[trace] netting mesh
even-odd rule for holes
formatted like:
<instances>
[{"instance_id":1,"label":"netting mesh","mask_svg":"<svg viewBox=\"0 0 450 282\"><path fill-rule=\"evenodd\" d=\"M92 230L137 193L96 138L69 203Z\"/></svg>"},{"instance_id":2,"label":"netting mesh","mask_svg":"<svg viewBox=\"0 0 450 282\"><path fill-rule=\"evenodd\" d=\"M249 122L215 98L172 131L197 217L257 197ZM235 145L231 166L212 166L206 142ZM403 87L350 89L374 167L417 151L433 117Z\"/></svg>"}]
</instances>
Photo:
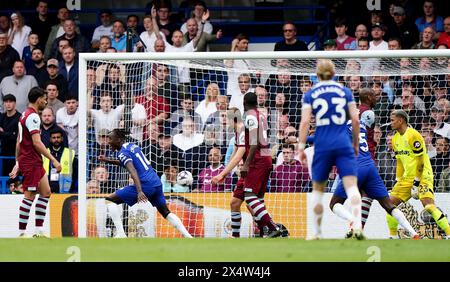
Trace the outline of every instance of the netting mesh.
<instances>
[{"instance_id":1,"label":"netting mesh","mask_svg":"<svg viewBox=\"0 0 450 282\"><path fill-rule=\"evenodd\" d=\"M220 60L193 60L127 61L92 60L87 62L88 117L87 152L88 236L115 236L124 233L131 237L136 236L176 237L181 235L161 218L154 209L147 213L141 206L135 207L116 206L104 200L104 196L130 184L130 177L124 169L98 162L98 155L105 155L114 159L116 153L109 148L105 134L111 129L119 127L130 129L132 141L140 146L161 179L169 209L178 215L190 233L199 237L227 237L231 234L229 205L242 163L227 176L223 184L211 185L211 178L221 172L229 160L234 147L235 135L227 117L227 110L233 107L243 110L243 96L252 90L258 95L258 110L268 118L270 144L273 161L273 169L265 198L267 208L276 222L283 225L292 237L305 237L307 228L306 195L312 189L307 169L299 162L296 147L298 126L300 121L302 95L318 82L315 73L316 59ZM377 100L374 110L377 117L374 138L377 144L375 158L385 184L390 189L395 178L395 164L390 143L392 133L389 123L389 113L394 109L404 109L410 114L410 124L424 136L435 173L435 191L448 191L449 159L448 155L450 131L448 116L450 108L447 94L450 69L449 58L335 58L336 74L334 79L350 88L358 103L361 89L367 87L374 90ZM252 221L252 217L243 204L242 237L252 236L259 233ZM336 174L330 174L329 192ZM285 143L294 145L294 150L282 147Z\"/></svg>"}]
</instances>

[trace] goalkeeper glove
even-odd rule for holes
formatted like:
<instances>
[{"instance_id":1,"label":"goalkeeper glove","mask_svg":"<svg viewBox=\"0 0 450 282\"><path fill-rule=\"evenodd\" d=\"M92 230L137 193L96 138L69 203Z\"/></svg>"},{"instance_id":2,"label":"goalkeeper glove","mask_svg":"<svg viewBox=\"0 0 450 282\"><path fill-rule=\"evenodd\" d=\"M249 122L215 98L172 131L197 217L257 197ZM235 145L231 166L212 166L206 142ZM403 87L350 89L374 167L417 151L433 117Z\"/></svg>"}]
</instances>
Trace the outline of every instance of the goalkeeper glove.
<instances>
[{"instance_id":1,"label":"goalkeeper glove","mask_svg":"<svg viewBox=\"0 0 450 282\"><path fill-rule=\"evenodd\" d=\"M419 191L420 179L416 178L415 177L411 191L411 197L417 200L418 198L419 200Z\"/></svg>"}]
</instances>

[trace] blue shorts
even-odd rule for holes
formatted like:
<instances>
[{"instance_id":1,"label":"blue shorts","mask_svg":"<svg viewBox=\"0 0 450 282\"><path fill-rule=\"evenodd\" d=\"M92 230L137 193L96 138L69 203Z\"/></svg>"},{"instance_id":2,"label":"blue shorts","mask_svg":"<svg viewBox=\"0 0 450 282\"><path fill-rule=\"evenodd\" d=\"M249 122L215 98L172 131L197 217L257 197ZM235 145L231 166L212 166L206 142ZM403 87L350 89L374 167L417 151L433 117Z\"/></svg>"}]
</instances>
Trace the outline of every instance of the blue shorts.
<instances>
[{"instance_id":1,"label":"blue shorts","mask_svg":"<svg viewBox=\"0 0 450 282\"><path fill-rule=\"evenodd\" d=\"M357 176L357 162L353 148L349 147L350 148L345 148L336 150L322 151L319 152L315 151L314 153L312 165L312 180L316 182L320 182L327 181L329 177L329 174L333 166L336 165L340 176L342 177L347 176Z\"/></svg>"},{"instance_id":2,"label":"blue shorts","mask_svg":"<svg viewBox=\"0 0 450 282\"><path fill-rule=\"evenodd\" d=\"M389 196L389 195L383 181L382 180L375 165L365 165L367 166L362 166L358 168L358 189L365 191L368 196L373 199L379 199L384 198ZM346 200L347 196L343 184L341 179L333 195L337 196Z\"/></svg>"},{"instance_id":3,"label":"blue shorts","mask_svg":"<svg viewBox=\"0 0 450 282\"><path fill-rule=\"evenodd\" d=\"M152 183L141 183L143 192L154 207L158 207L166 205L166 201L164 195L161 183L156 183L152 185ZM130 185L122 188L116 191L115 194L124 202L128 205L132 206L137 203L137 191L135 185Z\"/></svg>"}]
</instances>

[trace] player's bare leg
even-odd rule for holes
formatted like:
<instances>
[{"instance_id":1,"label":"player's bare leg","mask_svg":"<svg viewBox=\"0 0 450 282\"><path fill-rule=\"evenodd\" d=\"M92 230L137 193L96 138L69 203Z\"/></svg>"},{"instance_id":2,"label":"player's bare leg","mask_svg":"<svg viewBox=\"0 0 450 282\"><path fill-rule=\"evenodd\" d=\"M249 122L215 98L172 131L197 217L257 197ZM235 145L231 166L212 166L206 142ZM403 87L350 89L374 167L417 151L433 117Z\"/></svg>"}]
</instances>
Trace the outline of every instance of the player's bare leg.
<instances>
[{"instance_id":1,"label":"player's bare leg","mask_svg":"<svg viewBox=\"0 0 450 282\"><path fill-rule=\"evenodd\" d=\"M435 204L434 200L431 198L426 197L421 199L420 200L424 208L433 218L438 226L444 231L446 235L446 239L449 239L450 235L450 226L448 221L445 215L439 210Z\"/></svg>"},{"instance_id":2,"label":"player's bare leg","mask_svg":"<svg viewBox=\"0 0 450 282\"><path fill-rule=\"evenodd\" d=\"M364 239L364 236L362 231L361 216L361 195L357 186L357 176L342 176L343 185L351 206L351 213L354 219L353 222L353 233L355 238L359 240Z\"/></svg>"},{"instance_id":3,"label":"player's bare leg","mask_svg":"<svg viewBox=\"0 0 450 282\"><path fill-rule=\"evenodd\" d=\"M395 206L392 202L389 197L384 197L386 198L377 199L377 200L383 208L384 208L388 215L392 216L396 221L408 231L411 236L412 239L420 239L420 237L408 221L402 211Z\"/></svg>"},{"instance_id":4,"label":"player's bare leg","mask_svg":"<svg viewBox=\"0 0 450 282\"><path fill-rule=\"evenodd\" d=\"M170 224L176 228L185 238L193 238L192 236L187 230L178 216L173 213L171 213L167 206L168 205L165 205L157 207L158 212L167 220L168 220Z\"/></svg>"},{"instance_id":5,"label":"player's bare leg","mask_svg":"<svg viewBox=\"0 0 450 282\"><path fill-rule=\"evenodd\" d=\"M312 215L313 221L313 233L310 239L320 239L322 236L321 224L323 215L324 208L323 205L323 195L325 187L327 182L326 181L322 182L318 182L314 181L313 184L313 189L311 193L313 211Z\"/></svg>"},{"instance_id":6,"label":"player's bare leg","mask_svg":"<svg viewBox=\"0 0 450 282\"><path fill-rule=\"evenodd\" d=\"M34 237L46 237L45 233L44 235L43 224L45 219L46 213L47 208L51 194L51 191L47 175L45 174L40 180L39 184L38 189L39 196L36 203L35 212L35 228L36 228Z\"/></svg>"}]
</instances>

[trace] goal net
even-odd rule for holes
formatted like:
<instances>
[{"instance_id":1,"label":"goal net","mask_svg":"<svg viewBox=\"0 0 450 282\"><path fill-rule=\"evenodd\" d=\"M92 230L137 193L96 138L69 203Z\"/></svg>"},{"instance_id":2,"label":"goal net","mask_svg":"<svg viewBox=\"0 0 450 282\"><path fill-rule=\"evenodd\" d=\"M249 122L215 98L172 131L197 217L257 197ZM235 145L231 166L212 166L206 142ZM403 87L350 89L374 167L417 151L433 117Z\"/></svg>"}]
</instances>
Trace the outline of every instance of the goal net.
<instances>
[{"instance_id":1,"label":"goal net","mask_svg":"<svg viewBox=\"0 0 450 282\"><path fill-rule=\"evenodd\" d=\"M130 130L130 141L141 147L150 165L160 177L169 209L179 217L193 237L229 237L231 233L230 201L240 173L240 164L220 185L211 185L211 179L219 173L229 161L234 145L234 130L229 126L228 109L236 108L243 112L243 96L249 92L255 92L258 98L258 109L267 119L273 169L265 197L265 204L274 221L285 228L290 237L306 238L310 224L308 205L311 184L307 168L298 161L297 146L298 126L300 121L302 95L316 83L315 66L318 58L331 58L336 66L335 80L351 89L358 104L360 91L364 88L372 88L377 98L375 107L376 121L374 136L377 145L375 155L380 173L388 189L392 188L395 177L395 164L390 145L391 132L389 114L394 109L404 109L409 113L411 126L419 130L424 137L435 174L435 192L449 192L448 140L450 136L448 89L450 70L448 50L407 50L378 52L349 51L345 52L288 52L174 53L80 54L80 170L78 236L83 237L182 237L179 233L149 205L126 206L107 202L104 197L133 182L125 169L99 162L98 156L118 157L107 144L107 133L116 127ZM241 208L242 214L241 238L260 235L244 203ZM324 233L335 234L338 226L346 224L330 215ZM327 192L331 192L336 173L331 173ZM388 228L383 220L381 228Z\"/></svg>"}]
</instances>

